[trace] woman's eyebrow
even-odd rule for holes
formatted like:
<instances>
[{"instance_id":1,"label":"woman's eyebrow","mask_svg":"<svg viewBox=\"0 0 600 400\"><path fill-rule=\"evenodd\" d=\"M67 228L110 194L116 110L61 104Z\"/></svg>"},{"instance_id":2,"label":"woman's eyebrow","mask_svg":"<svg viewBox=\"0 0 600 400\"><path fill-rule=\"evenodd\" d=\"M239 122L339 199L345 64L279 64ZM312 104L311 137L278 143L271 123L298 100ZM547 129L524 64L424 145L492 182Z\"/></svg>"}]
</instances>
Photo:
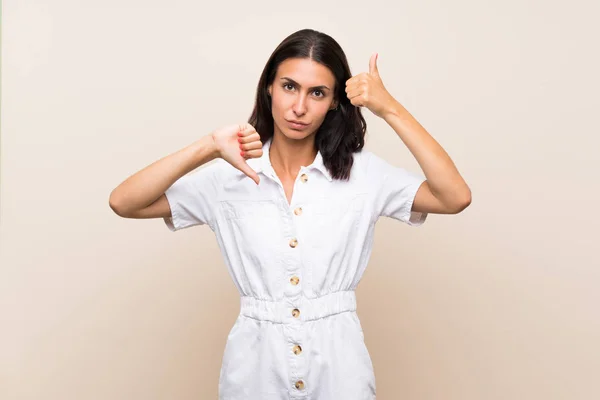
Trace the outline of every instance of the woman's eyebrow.
<instances>
[{"instance_id":1,"label":"woman's eyebrow","mask_svg":"<svg viewBox=\"0 0 600 400\"><path fill-rule=\"evenodd\" d=\"M323 85L319 85L321 86L317 86L309 88L309 90L313 90L317 89L320 90L325 89L330 90L327 86ZM300 85L292 79L288 77L283 77L279 79L282 79L287 80L296 85L299 87L303 87Z\"/></svg>"}]
</instances>

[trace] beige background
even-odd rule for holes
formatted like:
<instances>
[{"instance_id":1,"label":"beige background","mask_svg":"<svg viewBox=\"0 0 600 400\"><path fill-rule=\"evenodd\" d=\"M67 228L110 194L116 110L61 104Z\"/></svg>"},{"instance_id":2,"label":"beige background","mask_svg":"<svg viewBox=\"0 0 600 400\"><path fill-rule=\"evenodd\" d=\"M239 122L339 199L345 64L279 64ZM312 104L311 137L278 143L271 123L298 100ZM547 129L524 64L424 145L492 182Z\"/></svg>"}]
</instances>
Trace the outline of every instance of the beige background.
<instances>
[{"instance_id":1,"label":"beige background","mask_svg":"<svg viewBox=\"0 0 600 400\"><path fill-rule=\"evenodd\" d=\"M378 222L373 257L358 291L358 309L376 372L378 400L600 399L599 200L599 77L597 2L500 1L328 2L217 2L114 0L101 2L4 0L2 16L2 67L0 233L0 400L215 399L225 338L239 311L239 298L208 226L171 233L161 220L126 220L115 215L108 206L109 192L132 173L221 126L248 119L258 78L269 55L285 36L307 26L331 34L346 51L354 75L367 70L371 52L379 52L379 67L385 86L448 151L473 191L473 204L461 214L452 216L430 215L427 224L415 229L385 217ZM386 123L365 110L368 125L367 148L396 165L420 172L419 165Z\"/></svg>"}]
</instances>

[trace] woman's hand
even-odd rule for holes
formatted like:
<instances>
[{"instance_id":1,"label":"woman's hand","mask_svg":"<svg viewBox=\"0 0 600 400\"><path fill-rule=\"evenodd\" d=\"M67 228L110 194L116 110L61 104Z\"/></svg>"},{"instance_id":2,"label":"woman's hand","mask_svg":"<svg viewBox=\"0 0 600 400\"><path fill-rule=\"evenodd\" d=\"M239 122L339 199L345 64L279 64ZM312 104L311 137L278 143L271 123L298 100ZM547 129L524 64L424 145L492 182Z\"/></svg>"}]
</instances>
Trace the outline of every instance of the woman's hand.
<instances>
[{"instance_id":1,"label":"woman's hand","mask_svg":"<svg viewBox=\"0 0 600 400\"><path fill-rule=\"evenodd\" d=\"M361 73L353 77L346 81L346 90L347 96L352 104L359 107L365 106L376 115L383 118L385 114L390 108L394 104L395 100L384 86L379 74L377 66L377 54L372 54L369 64L369 73Z\"/></svg>"},{"instance_id":2,"label":"woman's hand","mask_svg":"<svg viewBox=\"0 0 600 400\"><path fill-rule=\"evenodd\" d=\"M252 125L247 123L231 125L217 129L212 133L212 137L220 157L245 174L258 184L260 179L256 173L246 162L247 159L262 157L262 144L260 136Z\"/></svg>"}]
</instances>

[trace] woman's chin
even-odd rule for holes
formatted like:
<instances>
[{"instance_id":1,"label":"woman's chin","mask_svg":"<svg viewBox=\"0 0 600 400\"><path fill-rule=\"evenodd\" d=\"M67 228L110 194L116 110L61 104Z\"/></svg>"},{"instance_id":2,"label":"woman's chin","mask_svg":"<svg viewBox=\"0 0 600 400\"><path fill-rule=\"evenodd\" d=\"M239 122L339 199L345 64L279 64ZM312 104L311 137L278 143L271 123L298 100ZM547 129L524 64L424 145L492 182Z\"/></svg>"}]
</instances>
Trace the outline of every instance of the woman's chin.
<instances>
[{"instance_id":1,"label":"woman's chin","mask_svg":"<svg viewBox=\"0 0 600 400\"><path fill-rule=\"evenodd\" d=\"M282 131L285 136L290 139L297 140L301 140L306 138L310 136L313 132L307 130L303 130L301 131L287 128Z\"/></svg>"}]
</instances>

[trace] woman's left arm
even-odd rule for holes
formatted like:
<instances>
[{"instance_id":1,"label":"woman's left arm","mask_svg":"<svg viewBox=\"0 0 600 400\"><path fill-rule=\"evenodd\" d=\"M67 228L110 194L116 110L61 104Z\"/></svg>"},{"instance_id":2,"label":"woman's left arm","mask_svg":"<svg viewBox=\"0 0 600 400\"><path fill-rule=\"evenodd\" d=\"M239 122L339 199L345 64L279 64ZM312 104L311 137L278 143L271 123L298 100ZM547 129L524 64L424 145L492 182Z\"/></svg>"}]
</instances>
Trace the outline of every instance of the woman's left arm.
<instances>
[{"instance_id":1,"label":"woman's left arm","mask_svg":"<svg viewBox=\"0 0 600 400\"><path fill-rule=\"evenodd\" d=\"M471 202L471 191L447 153L441 146L407 110L388 93L383 84L376 66L377 54L371 56L369 73L362 73L351 78L346 83L346 89L347 95L353 105L368 108L376 115L382 118L391 126L414 156L424 173L426 179L417 192L412 207L412 211L429 213L446 214L456 214L465 209Z\"/></svg>"}]
</instances>

